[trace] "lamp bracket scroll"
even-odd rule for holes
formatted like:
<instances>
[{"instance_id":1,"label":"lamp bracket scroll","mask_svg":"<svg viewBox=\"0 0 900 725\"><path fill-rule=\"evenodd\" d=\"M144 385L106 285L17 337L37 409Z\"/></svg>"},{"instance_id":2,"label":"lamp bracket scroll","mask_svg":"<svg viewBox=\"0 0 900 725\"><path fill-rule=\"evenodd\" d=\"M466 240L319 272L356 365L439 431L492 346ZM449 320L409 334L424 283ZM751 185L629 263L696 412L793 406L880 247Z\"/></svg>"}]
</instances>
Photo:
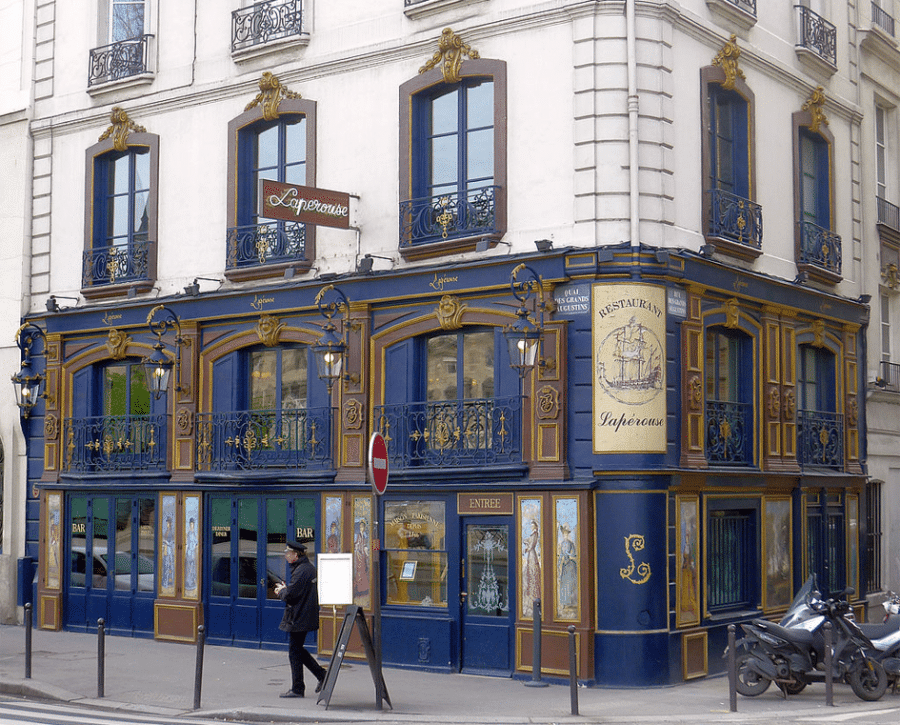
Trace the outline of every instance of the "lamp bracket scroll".
<instances>
[{"instance_id":1,"label":"lamp bracket scroll","mask_svg":"<svg viewBox=\"0 0 900 725\"><path fill-rule=\"evenodd\" d=\"M15 341L21 352L21 362L19 371L11 377L15 389L17 405L20 409L22 420L28 419L39 398L52 402L52 398L45 390L46 377L42 373L34 371L32 364L32 358L36 341L40 340L42 344L42 350L46 353L46 336L43 330L33 323L27 322L20 326L15 335Z\"/></svg>"},{"instance_id":2,"label":"lamp bracket scroll","mask_svg":"<svg viewBox=\"0 0 900 725\"><path fill-rule=\"evenodd\" d=\"M325 382L330 396L335 382L339 379L352 382L352 376L346 373L344 364L348 349L348 337L350 326L349 316L350 308L349 301L342 291L330 283L321 289L315 299L320 313L325 319L322 336L313 348L319 378ZM343 315L340 338L336 333L334 318L339 312Z\"/></svg>"},{"instance_id":3,"label":"lamp bracket scroll","mask_svg":"<svg viewBox=\"0 0 900 725\"><path fill-rule=\"evenodd\" d=\"M522 381L529 371L537 364L541 367L551 367L550 363L542 358L544 329L544 316L547 306L543 298L543 279L532 269L523 263L511 270L510 285L514 297L519 303L516 321L505 329L504 333L507 339L511 366L516 369ZM520 280L519 276L521 272L525 273Z\"/></svg>"},{"instance_id":4,"label":"lamp bracket scroll","mask_svg":"<svg viewBox=\"0 0 900 725\"><path fill-rule=\"evenodd\" d=\"M190 339L182 336L180 319L170 308L160 304L151 309L147 318L147 326L157 339L151 354L142 361L146 377L148 390L158 399L167 391L169 379L173 366L175 370L174 391L182 393L188 393L190 388L182 383L182 346L190 346ZM168 352L162 338L171 328L175 331L175 347L174 354Z\"/></svg>"}]
</instances>

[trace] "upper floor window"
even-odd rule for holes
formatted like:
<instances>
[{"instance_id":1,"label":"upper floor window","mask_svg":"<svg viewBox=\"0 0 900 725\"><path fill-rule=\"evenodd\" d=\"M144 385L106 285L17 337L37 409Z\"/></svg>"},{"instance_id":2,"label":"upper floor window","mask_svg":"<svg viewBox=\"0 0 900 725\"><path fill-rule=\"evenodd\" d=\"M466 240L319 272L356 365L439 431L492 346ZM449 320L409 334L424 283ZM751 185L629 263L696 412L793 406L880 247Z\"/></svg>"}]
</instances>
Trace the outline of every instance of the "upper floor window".
<instances>
[{"instance_id":1,"label":"upper floor window","mask_svg":"<svg viewBox=\"0 0 900 725\"><path fill-rule=\"evenodd\" d=\"M843 417L837 412L836 371L835 355L827 348L801 344L798 351L797 403L798 429L798 461L802 465L843 469Z\"/></svg>"},{"instance_id":2,"label":"upper floor window","mask_svg":"<svg viewBox=\"0 0 900 725\"><path fill-rule=\"evenodd\" d=\"M152 73L150 49L150 34L148 30L149 13L148 2L144 0L102 0L99 9L99 47L92 49L90 55L89 88L107 83L141 76Z\"/></svg>"},{"instance_id":3,"label":"upper floor window","mask_svg":"<svg viewBox=\"0 0 900 725\"><path fill-rule=\"evenodd\" d=\"M109 43L113 43L136 38L142 35L144 31L145 0L108 0L108 13L105 19L107 23L107 37Z\"/></svg>"},{"instance_id":4,"label":"upper floor window","mask_svg":"<svg viewBox=\"0 0 900 725\"><path fill-rule=\"evenodd\" d=\"M230 279L237 280L282 275L286 268L305 270L309 268L315 255L315 228L302 223L268 219L259 215L259 184L262 179L312 187L315 181L314 141L315 137L315 103L293 97L282 99L275 114L264 111L265 101L252 107L229 124L229 158L236 173L229 183L228 209L229 221L227 245L226 274ZM268 83L272 83L273 76L267 73L260 85L262 90L268 76Z\"/></svg>"},{"instance_id":5,"label":"upper floor window","mask_svg":"<svg viewBox=\"0 0 900 725\"><path fill-rule=\"evenodd\" d=\"M752 354L748 339L742 334L719 328L710 328L706 334L705 354L706 438L707 459L710 463L748 465L753 461L753 383Z\"/></svg>"},{"instance_id":6,"label":"upper floor window","mask_svg":"<svg viewBox=\"0 0 900 725\"><path fill-rule=\"evenodd\" d=\"M236 60L254 56L276 44L280 47L286 44L294 45L299 41L308 42L308 34L304 29L302 0L264 0L256 2L242 0L241 7L232 12L232 34L231 43L232 53Z\"/></svg>"},{"instance_id":7,"label":"upper floor window","mask_svg":"<svg viewBox=\"0 0 900 725\"><path fill-rule=\"evenodd\" d=\"M497 240L505 230L505 127L506 83L504 62L482 60L477 57L463 61L455 73L434 67L401 86L401 107L407 106L401 114L400 247L405 257L414 258L474 249L477 242L485 238Z\"/></svg>"}]
</instances>

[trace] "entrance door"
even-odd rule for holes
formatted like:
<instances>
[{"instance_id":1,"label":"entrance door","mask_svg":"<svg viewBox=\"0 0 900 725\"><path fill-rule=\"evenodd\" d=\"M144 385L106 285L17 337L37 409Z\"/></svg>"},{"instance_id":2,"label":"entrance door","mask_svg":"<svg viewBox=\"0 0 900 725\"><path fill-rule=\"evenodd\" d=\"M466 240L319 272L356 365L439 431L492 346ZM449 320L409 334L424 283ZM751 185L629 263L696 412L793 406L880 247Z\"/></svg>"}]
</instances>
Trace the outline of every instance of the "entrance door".
<instances>
[{"instance_id":1,"label":"entrance door","mask_svg":"<svg viewBox=\"0 0 900 725\"><path fill-rule=\"evenodd\" d=\"M507 518L479 517L462 520L462 553L460 602L461 606L461 668L464 672L508 676L512 674L514 667L514 628L515 608L511 598L515 590L513 569L510 558L511 524Z\"/></svg>"},{"instance_id":2,"label":"entrance door","mask_svg":"<svg viewBox=\"0 0 900 725\"><path fill-rule=\"evenodd\" d=\"M209 574L209 599L208 636L214 642L236 643L257 646L263 643L285 644L285 635L278 629L285 607L274 592L275 585L288 577L284 555L285 541L309 534L314 528L316 517L314 498L288 498L276 496L216 496L211 498L210 507L208 540L212 542L207 570ZM308 545L308 555L314 555L314 543Z\"/></svg>"}]
</instances>

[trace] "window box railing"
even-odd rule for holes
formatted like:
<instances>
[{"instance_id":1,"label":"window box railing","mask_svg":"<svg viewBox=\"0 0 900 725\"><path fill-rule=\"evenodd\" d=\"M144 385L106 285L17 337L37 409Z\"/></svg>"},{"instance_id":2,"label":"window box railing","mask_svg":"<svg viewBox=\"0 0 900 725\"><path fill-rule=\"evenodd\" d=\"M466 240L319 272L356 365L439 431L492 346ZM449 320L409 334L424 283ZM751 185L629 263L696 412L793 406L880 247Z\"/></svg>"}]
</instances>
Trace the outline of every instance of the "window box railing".
<instances>
[{"instance_id":1,"label":"window box railing","mask_svg":"<svg viewBox=\"0 0 900 725\"><path fill-rule=\"evenodd\" d=\"M88 87L90 87L121 80L149 73L149 50L151 35L145 35L115 43L90 50Z\"/></svg>"},{"instance_id":2,"label":"window box railing","mask_svg":"<svg viewBox=\"0 0 900 725\"><path fill-rule=\"evenodd\" d=\"M63 433L64 450L63 471L80 473L97 473L123 471L162 471L167 469L166 455L167 415L153 415L102 416L68 419L64 420Z\"/></svg>"},{"instance_id":3,"label":"window box railing","mask_svg":"<svg viewBox=\"0 0 900 725\"><path fill-rule=\"evenodd\" d=\"M894 38L894 18L882 8L874 0L871 3L872 21L874 25L890 36Z\"/></svg>"},{"instance_id":4,"label":"window box railing","mask_svg":"<svg viewBox=\"0 0 900 725\"><path fill-rule=\"evenodd\" d=\"M896 231L900 231L900 207L880 197L876 197L877 215L877 223L882 224Z\"/></svg>"},{"instance_id":5,"label":"window box railing","mask_svg":"<svg viewBox=\"0 0 900 725\"><path fill-rule=\"evenodd\" d=\"M798 13L798 46L810 51L831 65L836 66L836 27L806 6L795 6Z\"/></svg>"},{"instance_id":6,"label":"window box railing","mask_svg":"<svg viewBox=\"0 0 900 725\"><path fill-rule=\"evenodd\" d=\"M748 465L752 464L753 448L753 404L722 401L706 401L706 455L708 463L718 465Z\"/></svg>"},{"instance_id":7,"label":"window box railing","mask_svg":"<svg viewBox=\"0 0 900 725\"><path fill-rule=\"evenodd\" d=\"M392 468L474 466L522 463L521 438L521 397L511 397L384 405L375 407L376 429L384 436Z\"/></svg>"},{"instance_id":8,"label":"window box railing","mask_svg":"<svg viewBox=\"0 0 900 725\"><path fill-rule=\"evenodd\" d=\"M319 470L332 468L332 407L320 408L240 411L197 414L196 439L197 471L227 471L281 468L286 469L308 469Z\"/></svg>"},{"instance_id":9,"label":"window box railing","mask_svg":"<svg viewBox=\"0 0 900 725\"><path fill-rule=\"evenodd\" d=\"M833 232L808 221L801 221L800 226L801 235L800 244L800 263L810 265L839 276L841 274L842 260L841 237Z\"/></svg>"},{"instance_id":10,"label":"window box railing","mask_svg":"<svg viewBox=\"0 0 900 725\"><path fill-rule=\"evenodd\" d=\"M709 234L714 237L722 238L755 249L760 249L762 241L762 209L761 205L721 189L712 189L707 192L711 195L710 222Z\"/></svg>"},{"instance_id":11,"label":"window box railing","mask_svg":"<svg viewBox=\"0 0 900 725\"><path fill-rule=\"evenodd\" d=\"M83 253L83 288L147 280L150 280L151 270L150 265L154 242L148 241L138 241L126 246L108 246L92 248Z\"/></svg>"},{"instance_id":12,"label":"window box railing","mask_svg":"<svg viewBox=\"0 0 900 725\"><path fill-rule=\"evenodd\" d=\"M305 260L306 244L306 224L294 222L270 222L233 227L228 230L227 247L227 269L234 269Z\"/></svg>"},{"instance_id":13,"label":"window box railing","mask_svg":"<svg viewBox=\"0 0 900 725\"><path fill-rule=\"evenodd\" d=\"M239 51L302 34L302 0L267 0L232 12L232 52Z\"/></svg>"},{"instance_id":14,"label":"window box railing","mask_svg":"<svg viewBox=\"0 0 900 725\"><path fill-rule=\"evenodd\" d=\"M497 234L495 202L499 186L485 186L464 191L402 201L400 205L400 247L406 247L467 237Z\"/></svg>"},{"instance_id":15,"label":"window box railing","mask_svg":"<svg viewBox=\"0 0 900 725\"><path fill-rule=\"evenodd\" d=\"M900 392L900 364L887 361L881 361L880 366L880 374L876 384L883 390L894 392Z\"/></svg>"},{"instance_id":16,"label":"window box railing","mask_svg":"<svg viewBox=\"0 0 900 725\"><path fill-rule=\"evenodd\" d=\"M801 466L814 466L842 470L844 465L843 436L843 416L838 413L798 410L797 457Z\"/></svg>"}]
</instances>

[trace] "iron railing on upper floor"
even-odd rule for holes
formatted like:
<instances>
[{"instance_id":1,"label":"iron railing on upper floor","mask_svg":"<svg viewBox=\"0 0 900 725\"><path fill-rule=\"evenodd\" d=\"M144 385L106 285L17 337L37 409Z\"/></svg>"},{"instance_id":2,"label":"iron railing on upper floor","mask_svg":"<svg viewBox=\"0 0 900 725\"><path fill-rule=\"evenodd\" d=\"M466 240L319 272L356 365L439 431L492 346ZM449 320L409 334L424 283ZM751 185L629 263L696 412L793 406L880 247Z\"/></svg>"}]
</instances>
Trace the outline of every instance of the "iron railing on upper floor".
<instances>
[{"instance_id":1,"label":"iron railing on upper floor","mask_svg":"<svg viewBox=\"0 0 900 725\"><path fill-rule=\"evenodd\" d=\"M872 23L893 38L895 31L894 24L894 18L877 3L873 0L871 3Z\"/></svg>"},{"instance_id":2,"label":"iron railing on upper floor","mask_svg":"<svg viewBox=\"0 0 900 725\"><path fill-rule=\"evenodd\" d=\"M408 247L420 244L471 236L489 235L497 232L495 203L499 186L483 186L467 190L408 200L400 201L400 247Z\"/></svg>"},{"instance_id":3,"label":"iron railing on upper floor","mask_svg":"<svg viewBox=\"0 0 900 725\"><path fill-rule=\"evenodd\" d=\"M83 271L82 284L85 288L95 286L132 282L150 279L150 262L154 242L143 240L134 242L125 246L110 246L96 247L83 252Z\"/></svg>"},{"instance_id":4,"label":"iron railing on upper floor","mask_svg":"<svg viewBox=\"0 0 900 725\"><path fill-rule=\"evenodd\" d=\"M149 50L150 40L153 36L145 34L131 39L120 41L90 50L88 87L99 85L144 74L149 72Z\"/></svg>"},{"instance_id":5,"label":"iron railing on upper floor","mask_svg":"<svg viewBox=\"0 0 900 725\"><path fill-rule=\"evenodd\" d=\"M232 12L232 52L299 35L302 31L302 0L266 0Z\"/></svg>"},{"instance_id":6,"label":"iron railing on upper floor","mask_svg":"<svg viewBox=\"0 0 900 725\"><path fill-rule=\"evenodd\" d=\"M306 225L302 223L282 221L271 221L255 224L233 227L228 230L227 245L227 269L233 269L304 260L306 249Z\"/></svg>"},{"instance_id":7,"label":"iron railing on upper floor","mask_svg":"<svg viewBox=\"0 0 900 725\"><path fill-rule=\"evenodd\" d=\"M706 456L708 463L716 465L751 465L753 461L753 404L724 401L706 401Z\"/></svg>"},{"instance_id":8,"label":"iron railing on upper floor","mask_svg":"<svg viewBox=\"0 0 900 725\"><path fill-rule=\"evenodd\" d=\"M762 242L762 209L761 205L722 189L711 189L707 191L711 198L709 235L724 239L755 249L760 249Z\"/></svg>"},{"instance_id":9,"label":"iron railing on upper floor","mask_svg":"<svg viewBox=\"0 0 900 725\"><path fill-rule=\"evenodd\" d=\"M876 197L877 215L877 223L887 226L897 231L900 231L900 207L880 197Z\"/></svg>"},{"instance_id":10,"label":"iron railing on upper floor","mask_svg":"<svg viewBox=\"0 0 900 725\"><path fill-rule=\"evenodd\" d=\"M163 414L153 415L141 415L97 416L65 419L63 426L63 471L76 473L96 473L126 471L166 471L167 416Z\"/></svg>"},{"instance_id":11,"label":"iron railing on upper floor","mask_svg":"<svg viewBox=\"0 0 900 725\"><path fill-rule=\"evenodd\" d=\"M842 470L844 466L844 452L843 443L844 433L843 416L839 413L802 410L797 411L797 459L801 466L819 467Z\"/></svg>"},{"instance_id":12,"label":"iron railing on upper floor","mask_svg":"<svg viewBox=\"0 0 900 725\"><path fill-rule=\"evenodd\" d=\"M798 45L814 53L832 65L836 67L836 27L809 8L804 6L795 6L798 14Z\"/></svg>"},{"instance_id":13,"label":"iron railing on upper floor","mask_svg":"<svg viewBox=\"0 0 900 725\"><path fill-rule=\"evenodd\" d=\"M842 256L841 237L835 233L808 221L800 221L801 236L800 245L800 263L810 265L840 276L842 265Z\"/></svg>"}]
</instances>

